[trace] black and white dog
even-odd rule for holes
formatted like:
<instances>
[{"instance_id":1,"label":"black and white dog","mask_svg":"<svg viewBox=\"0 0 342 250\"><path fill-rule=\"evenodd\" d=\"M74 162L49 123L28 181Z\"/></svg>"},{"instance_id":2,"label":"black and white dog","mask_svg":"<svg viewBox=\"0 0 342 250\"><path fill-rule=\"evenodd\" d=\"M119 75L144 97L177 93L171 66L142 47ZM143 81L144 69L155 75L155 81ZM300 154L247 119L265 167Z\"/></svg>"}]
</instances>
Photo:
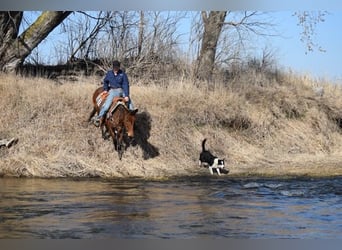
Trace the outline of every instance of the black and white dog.
<instances>
[{"instance_id":1,"label":"black and white dog","mask_svg":"<svg viewBox=\"0 0 342 250\"><path fill-rule=\"evenodd\" d=\"M200 153L199 164L201 166L208 167L211 174L213 174L215 170L219 176L221 173L228 174L229 170L225 169L225 161L224 159L220 159L212 154L210 151L205 149L205 144L207 139L204 139L202 142L202 152Z\"/></svg>"}]
</instances>

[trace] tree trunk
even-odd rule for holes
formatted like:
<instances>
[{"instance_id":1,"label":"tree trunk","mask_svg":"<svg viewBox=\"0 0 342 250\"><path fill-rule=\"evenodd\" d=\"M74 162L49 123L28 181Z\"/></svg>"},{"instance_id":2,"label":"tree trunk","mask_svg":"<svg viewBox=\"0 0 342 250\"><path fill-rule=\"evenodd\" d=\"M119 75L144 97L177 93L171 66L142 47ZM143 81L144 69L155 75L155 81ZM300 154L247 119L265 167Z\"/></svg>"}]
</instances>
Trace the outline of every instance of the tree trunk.
<instances>
[{"instance_id":1,"label":"tree trunk","mask_svg":"<svg viewBox=\"0 0 342 250\"><path fill-rule=\"evenodd\" d=\"M215 62L216 49L219 37L220 36L226 15L227 11L210 11L208 16L206 11L202 11L202 17L204 26L204 30L201 47L200 54L197 61L196 77L202 80L207 80L209 83L212 76Z\"/></svg>"},{"instance_id":2,"label":"tree trunk","mask_svg":"<svg viewBox=\"0 0 342 250\"><path fill-rule=\"evenodd\" d=\"M71 12L69 11L44 11L33 24L28 27L19 37L18 32L22 17L23 12L4 12L0 12L0 31L3 35L0 39L1 43L0 52L0 71L7 72L14 72L17 68L38 44L46 38L48 34L64 20Z\"/></svg>"},{"instance_id":3,"label":"tree trunk","mask_svg":"<svg viewBox=\"0 0 342 250\"><path fill-rule=\"evenodd\" d=\"M14 42L18 35L20 24L22 20L23 15L23 11L1 11L0 14L0 70L3 71L3 69L6 63L5 61L8 56L8 48L12 46Z\"/></svg>"},{"instance_id":4,"label":"tree trunk","mask_svg":"<svg viewBox=\"0 0 342 250\"><path fill-rule=\"evenodd\" d=\"M138 43L138 52L137 57L139 58L141 55L143 42L144 34L144 11L140 11L140 19L139 26Z\"/></svg>"}]
</instances>

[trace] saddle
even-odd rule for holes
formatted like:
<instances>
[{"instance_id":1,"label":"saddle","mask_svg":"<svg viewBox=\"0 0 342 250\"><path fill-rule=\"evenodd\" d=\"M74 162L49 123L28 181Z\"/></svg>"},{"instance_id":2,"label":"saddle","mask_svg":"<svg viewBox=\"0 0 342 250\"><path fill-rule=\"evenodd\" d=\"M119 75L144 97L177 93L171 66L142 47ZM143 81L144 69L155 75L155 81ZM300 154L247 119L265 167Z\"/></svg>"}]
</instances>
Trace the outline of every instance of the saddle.
<instances>
[{"instance_id":1,"label":"saddle","mask_svg":"<svg viewBox=\"0 0 342 250\"><path fill-rule=\"evenodd\" d=\"M114 97L112 104L108 111L107 116L111 116L119 105L123 105L128 111L128 108L125 101L123 97Z\"/></svg>"}]
</instances>

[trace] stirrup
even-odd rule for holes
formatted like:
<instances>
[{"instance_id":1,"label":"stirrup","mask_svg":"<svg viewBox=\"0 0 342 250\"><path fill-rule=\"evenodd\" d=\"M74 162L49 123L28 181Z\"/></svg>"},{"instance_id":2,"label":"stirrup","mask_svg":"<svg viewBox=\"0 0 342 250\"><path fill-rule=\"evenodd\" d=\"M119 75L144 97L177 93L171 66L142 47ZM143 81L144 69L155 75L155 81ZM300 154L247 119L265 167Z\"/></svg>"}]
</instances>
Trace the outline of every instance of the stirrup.
<instances>
[{"instance_id":1,"label":"stirrup","mask_svg":"<svg viewBox=\"0 0 342 250\"><path fill-rule=\"evenodd\" d=\"M93 120L93 124L97 127L101 126L100 125L100 118L98 118L94 117Z\"/></svg>"}]
</instances>

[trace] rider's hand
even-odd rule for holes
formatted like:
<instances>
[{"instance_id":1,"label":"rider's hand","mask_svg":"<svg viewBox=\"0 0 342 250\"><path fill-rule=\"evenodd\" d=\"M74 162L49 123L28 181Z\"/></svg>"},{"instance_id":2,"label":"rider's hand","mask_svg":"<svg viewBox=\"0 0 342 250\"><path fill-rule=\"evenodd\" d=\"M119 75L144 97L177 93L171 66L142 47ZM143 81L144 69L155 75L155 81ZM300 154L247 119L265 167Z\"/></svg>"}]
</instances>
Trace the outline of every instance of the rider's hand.
<instances>
[{"instance_id":1,"label":"rider's hand","mask_svg":"<svg viewBox=\"0 0 342 250\"><path fill-rule=\"evenodd\" d=\"M128 102L129 101L129 97L125 96L127 97L124 97L125 102Z\"/></svg>"}]
</instances>

